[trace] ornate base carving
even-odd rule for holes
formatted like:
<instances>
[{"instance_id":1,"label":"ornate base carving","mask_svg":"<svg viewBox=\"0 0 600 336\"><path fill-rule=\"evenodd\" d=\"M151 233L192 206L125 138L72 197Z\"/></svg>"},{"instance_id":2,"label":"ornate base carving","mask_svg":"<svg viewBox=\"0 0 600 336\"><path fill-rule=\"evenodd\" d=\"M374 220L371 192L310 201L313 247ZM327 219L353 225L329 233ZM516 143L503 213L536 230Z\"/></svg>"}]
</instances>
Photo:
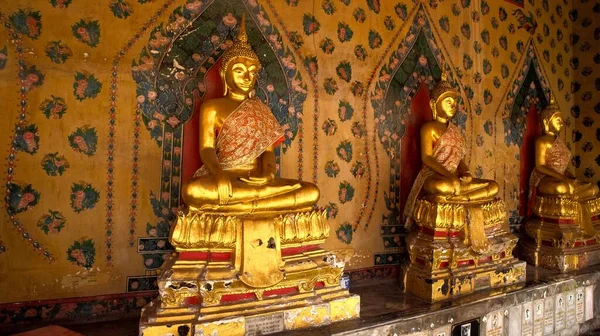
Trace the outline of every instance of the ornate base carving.
<instances>
[{"instance_id":1,"label":"ornate base carving","mask_svg":"<svg viewBox=\"0 0 600 336\"><path fill-rule=\"evenodd\" d=\"M527 236L522 243L524 257L531 264L566 272L580 269L592 265L600 263L600 221L599 217L600 211L600 199L594 199L582 202L569 198L537 196L533 203L533 216L524 225ZM591 216L591 223L587 229L581 222L583 216Z\"/></svg>"},{"instance_id":2,"label":"ornate base carving","mask_svg":"<svg viewBox=\"0 0 600 336\"><path fill-rule=\"evenodd\" d=\"M481 289L502 287L525 282L525 263L518 260L511 255L518 239L506 231L504 203L499 200L478 204L442 203L434 203L421 199L416 202L413 218L417 225L407 238L410 262L405 268L404 283L406 291L429 302L441 301L465 295Z\"/></svg>"},{"instance_id":3,"label":"ornate base carving","mask_svg":"<svg viewBox=\"0 0 600 336\"><path fill-rule=\"evenodd\" d=\"M215 335L240 336L248 334L258 334L265 335L273 333L322 326L341 321L358 318L360 313L360 297L356 295L350 295L347 291L339 289L332 290L322 289L316 289L315 293L289 296L272 299L265 299L259 304L242 303L229 306L219 314L204 314L189 310L176 316L166 314L159 307L161 303L159 299L154 301L143 309L140 324L140 335L147 336L180 335ZM187 334L182 332L188 330Z\"/></svg>"},{"instance_id":4,"label":"ornate base carving","mask_svg":"<svg viewBox=\"0 0 600 336\"><path fill-rule=\"evenodd\" d=\"M205 334L242 335L257 328L256 322L262 318L285 329L275 331L290 330L327 324L337 321L358 317L359 298L340 288L340 280L343 270L343 262L338 262L335 256L320 248L320 244L329 236L329 226L324 219L324 213L320 211L281 214L265 213L242 214L233 216L224 214L192 211L186 214L180 213L171 233L171 241L178 251L163 264L163 271L158 279L160 297L143 309L140 330L145 335L163 335L170 332L177 335L178 328L186 329L193 334ZM319 311L318 316L312 314L314 310Z\"/></svg>"}]
</instances>

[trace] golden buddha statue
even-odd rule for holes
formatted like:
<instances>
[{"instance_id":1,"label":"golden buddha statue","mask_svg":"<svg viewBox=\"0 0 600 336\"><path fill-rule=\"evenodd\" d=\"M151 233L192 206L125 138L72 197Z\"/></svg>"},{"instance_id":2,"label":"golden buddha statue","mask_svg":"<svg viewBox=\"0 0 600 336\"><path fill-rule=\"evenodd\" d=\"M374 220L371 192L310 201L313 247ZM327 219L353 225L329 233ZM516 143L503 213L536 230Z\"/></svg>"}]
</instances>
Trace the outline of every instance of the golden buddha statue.
<instances>
[{"instance_id":1,"label":"golden buddha statue","mask_svg":"<svg viewBox=\"0 0 600 336\"><path fill-rule=\"evenodd\" d=\"M274 179L276 171L274 148L278 141L283 141L284 131L268 107L258 99L249 97L253 91L261 65L257 56L248 43L246 33L242 29L235 46L227 50L221 58L220 74L224 85L224 97L208 100L200 107L200 155L203 166L196 172L195 177L182 187L182 196L185 204L199 210L209 210L236 213L248 213L258 211L301 210L310 211L319 199L319 190L314 184L286 179Z\"/></svg>"},{"instance_id":2,"label":"golden buddha statue","mask_svg":"<svg viewBox=\"0 0 600 336\"><path fill-rule=\"evenodd\" d=\"M598 231L600 224L598 217L600 210L599 189L595 184L579 182L567 168L572 156L570 151L559 136L563 123L563 116L552 94L549 105L541 112L543 134L535 140L535 167L531 174L529 183L531 216L524 227L529 238L524 244L526 258L533 264L566 271L578 269L588 265L600 262L600 258L589 252L598 249Z\"/></svg>"},{"instance_id":3,"label":"golden buddha statue","mask_svg":"<svg viewBox=\"0 0 600 336\"><path fill-rule=\"evenodd\" d=\"M204 101L200 108L200 155L203 165L182 188L182 198L188 209L179 213L177 221L171 228L170 241L177 251L163 265L158 281L160 297L143 309L139 332L146 336L177 333L179 327L195 334L243 335L247 333L266 333L311 327L358 317L359 298L339 286L344 264L319 246L329 235L329 226L325 219L325 212L314 207L320 196L315 184L276 177L274 149L283 138L284 131L268 107L257 98L251 97L261 65L257 56L249 44L242 15L237 39L221 58L220 74L224 85L223 97ZM271 323L258 323L267 317Z\"/></svg>"},{"instance_id":4,"label":"golden buddha statue","mask_svg":"<svg viewBox=\"0 0 600 336\"><path fill-rule=\"evenodd\" d=\"M404 283L406 291L428 301L446 300L484 288L505 286L523 282L525 265L511 256L517 240L508 230L504 203L497 199L498 185L495 181L473 178L463 160L469 150L459 128L448 121L456 114L460 92L453 88L447 80L447 75L442 73L441 80L431 92L430 105L434 119L422 125L420 131L420 153L423 165L410 191L404 211L407 229L412 230L407 239L410 258L410 263L405 269Z\"/></svg>"}]
</instances>

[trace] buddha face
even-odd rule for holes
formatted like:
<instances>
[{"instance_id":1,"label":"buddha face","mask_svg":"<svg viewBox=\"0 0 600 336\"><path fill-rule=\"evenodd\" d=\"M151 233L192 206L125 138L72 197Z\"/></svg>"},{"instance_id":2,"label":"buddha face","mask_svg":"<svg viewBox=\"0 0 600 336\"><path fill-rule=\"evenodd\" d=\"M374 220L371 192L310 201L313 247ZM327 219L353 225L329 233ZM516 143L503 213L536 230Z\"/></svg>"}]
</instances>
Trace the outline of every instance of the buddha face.
<instances>
[{"instance_id":1,"label":"buddha face","mask_svg":"<svg viewBox=\"0 0 600 336\"><path fill-rule=\"evenodd\" d=\"M547 132L552 132L550 133L558 134L564 125L564 123L562 113L558 112L552 115L548 121L544 121L544 125L547 130Z\"/></svg>"},{"instance_id":2,"label":"buddha face","mask_svg":"<svg viewBox=\"0 0 600 336\"><path fill-rule=\"evenodd\" d=\"M438 116L443 118L448 119L452 118L455 114L457 109L457 97L449 96L444 98L439 101L436 107L436 112Z\"/></svg>"},{"instance_id":3,"label":"buddha face","mask_svg":"<svg viewBox=\"0 0 600 336\"><path fill-rule=\"evenodd\" d=\"M236 57L230 62L225 70L224 77L224 83L229 91L236 94L247 95L254 88L256 81L259 68L259 63L252 59L245 57Z\"/></svg>"}]
</instances>

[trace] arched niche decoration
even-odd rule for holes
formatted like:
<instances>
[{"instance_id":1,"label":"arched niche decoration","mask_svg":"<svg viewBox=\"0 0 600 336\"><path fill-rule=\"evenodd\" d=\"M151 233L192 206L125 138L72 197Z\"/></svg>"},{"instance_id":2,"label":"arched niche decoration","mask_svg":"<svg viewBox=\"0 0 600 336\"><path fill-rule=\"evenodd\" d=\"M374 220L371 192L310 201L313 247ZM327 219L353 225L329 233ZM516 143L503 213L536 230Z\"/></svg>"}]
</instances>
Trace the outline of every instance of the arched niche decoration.
<instances>
[{"instance_id":1,"label":"arched niche decoration","mask_svg":"<svg viewBox=\"0 0 600 336\"><path fill-rule=\"evenodd\" d=\"M160 191L149 196L157 220L156 224L147 224L147 235L155 237L168 237L170 224L174 217L174 212L180 205L180 187L185 178L189 178L200 164L197 143L198 119L195 113L204 100L222 95L222 85L218 70L219 59L237 35L239 18L245 13L249 42L259 57L262 65L255 95L269 105L277 119L286 130L285 139L280 149L284 153L295 139L301 126L301 115L307 87L296 66L296 57L284 42L278 28L273 25L263 6L255 0L193 0L185 3L174 10L167 21L160 24L152 29L146 46L141 50L139 58L132 63L132 75L137 84L138 105L137 112L151 138L162 150L162 170L160 178ZM165 249L145 250L143 255L146 269L155 270L160 267Z\"/></svg>"},{"instance_id":2,"label":"arched niche decoration","mask_svg":"<svg viewBox=\"0 0 600 336\"><path fill-rule=\"evenodd\" d=\"M403 207L413 182L421 167L419 140L420 126L426 121L432 119L429 103L429 93L440 79L443 65L449 76L449 82L464 94L464 90L460 87L447 57L442 55L443 46L434 35L430 18L425 7L421 3L414 16L404 39L395 46L388 59L379 71L378 78L370 98L374 113L374 117L377 129L377 136L390 161L389 189L384 195L387 210L382 219L381 233L387 254L375 256L375 265L399 264L403 248L403 220L402 215ZM467 128L470 105L462 99L459 102L459 110L452 121L463 130Z\"/></svg>"},{"instance_id":3,"label":"arched niche decoration","mask_svg":"<svg viewBox=\"0 0 600 336\"><path fill-rule=\"evenodd\" d=\"M539 115L544 107L548 105L550 89L544 72L539 61L537 49L531 39L522 60L520 71L515 72L513 84L509 87L501 117L502 121L504 143L509 149L509 158L514 158L515 163L503 171L516 170L517 175L513 172L506 174L504 181L510 181L511 188L505 187L505 199L513 201L514 205L509 204L508 209L512 209L509 214L509 221L512 231L520 231L520 226L528 212L529 177L535 165L534 156L534 139L541 134L541 128ZM504 165L511 165L509 162Z\"/></svg>"}]
</instances>

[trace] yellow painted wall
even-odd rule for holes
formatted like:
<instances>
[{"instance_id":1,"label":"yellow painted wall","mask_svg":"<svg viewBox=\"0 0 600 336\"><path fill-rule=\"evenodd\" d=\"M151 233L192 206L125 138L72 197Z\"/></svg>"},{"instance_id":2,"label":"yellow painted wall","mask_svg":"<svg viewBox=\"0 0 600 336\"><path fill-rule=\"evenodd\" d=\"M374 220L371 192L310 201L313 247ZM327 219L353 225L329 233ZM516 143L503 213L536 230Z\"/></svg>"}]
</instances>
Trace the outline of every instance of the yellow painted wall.
<instances>
[{"instance_id":1,"label":"yellow painted wall","mask_svg":"<svg viewBox=\"0 0 600 336\"><path fill-rule=\"evenodd\" d=\"M29 71L32 64L45 76L41 85L30 82L32 89L26 92L26 116L22 128L35 123L39 141L30 148L22 139L15 154L15 166L10 174L4 169L2 175L21 186L30 184L40 194L38 203L14 215L18 228L14 228L7 211L0 211L0 239L6 251L0 254L0 282L5 290L0 292L0 302L120 293L127 290L127 277L151 275L138 251L138 237L148 237L147 224L156 222L149 195L160 190L161 150L143 125L139 131L139 165L134 232L130 235L136 101L140 95L131 74L133 60L139 63L140 53L150 39L150 31L162 22L168 23L170 14L187 1L159 1L139 3L132 0L110 3L132 11L127 18L118 18L107 2L72 0L65 9L48 1L4 1L0 6L5 24L21 9L31 26L12 23L0 30L0 55L5 45L6 65L0 72L0 110L2 114L0 152L9 163L15 125L19 119L20 87L17 45L22 42L22 57ZM382 67L410 30L419 1L299 0L244 1L248 9L260 6L267 20L283 37L283 42L295 56L299 71L307 86L307 97L303 106L303 128L283 157L282 176L297 178L301 158L303 180L315 180L323 193L319 206L338 205L337 217L331 219L332 234L326 245L331 249L354 248L355 256L348 265L352 269L371 267L376 263L376 254L385 257L400 250L385 247L380 233L383 215L387 213L384 196L389 190L390 160L374 131L376 127L371 99ZM582 117L575 119L569 112L572 105L580 101L579 94L569 94L574 79L593 92L593 75L578 80L578 72L570 69L569 60L579 53L569 44L569 36L592 5L579 9L579 18L575 23L568 17L573 5L568 1L525 0L524 9L506 1L457 0L423 1L424 16L430 23L444 59L462 73L461 88L471 88L475 96L468 105L467 136L471 148L470 167L499 182L510 212L516 210L518 202L515 193L518 148L505 145L503 121L507 94L512 88L524 59L518 47L533 41L543 73L567 116L566 142L571 142L572 129L579 128L584 137L573 150L580 155L580 145L587 141L596 144L594 127L581 127ZM98 137L96 152L88 156L69 142L69 136L86 125L95 128ZM102 85L100 92L80 101L73 87L78 72L92 74ZM72 186L81 182L97 191L100 199L86 210L71 204ZM77 39L72 28L81 19L98 22L100 30L99 42L94 47ZM107 217L109 145L114 144L113 198L110 251L107 244ZM50 210L60 212L66 221L60 232L46 234L37 222ZM57 152L71 164L62 174L51 176L41 167L45 156ZM52 96L63 98L68 110L59 118L46 117L39 105ZM72 55L63 63L54 63L45 50L50 42L59 40L70 48ZM522 9L524 16L531 14L537 25L533 34L522 28L513 13ZM352 200L342 204L339 197L339 185L344 180L356 190ZM342 141L348 141L353 147L353 159L346 163L335 151ZM335 72L340 61L349 61L353 77L347 82ZM581 170L589 167L597 173L598 167L591 155L582 154L582 163L577 174L591 178ZM350 104L355 111L350 119L341 121L338 110L341 99ZM338 36L338 23L346 23L354 34L348 42L341 42ZM85 249L77 244L91 241L95 249L94 260L72 251ZM319 27L318 31L305 33L303 14L313 15ZM336 177L328 177L324 167L333 159L341 169ZM356 162L369 163L362 177L353 176L351 169ZM325 135L323 124L328 118L336 122L337 130L334 135ZM319 71L311 74L301 63L315 56ZM110 136L110 112L113 90L115 95L114 137ZM580 103L582 116L592 110L598 99ZM352 129L355 121L368 132L362 137L353 136ZM582 63L593 65L593 51L581 52ZM380 34L381 46L369 45L369 32ZM338 90L333 94L324 88L327 78L335 80ZM336 49L326 54L320 46L328 37ZM354 54L358 44L364 47L368 56L362 61ZM364 94L352 94L352 84L358 80L364 87ZM592 26L579 34L593 45ZM290 39L296 34L305 42L295 50ZM41 14L41 31L37 31L33 12ZM489 43L483 42L480 31L489 31ZM489 73L484 74L484 61L492 66ZM483 130L486 122L493 125L489 134ZM464 67L465 57L473 61L472 67ZM498 41L506 36L506 50ZM493 97L485 103L486 89ZM508 76L502 74L503 64L508 70ZM345 223L355 228L351 235Z\"/></svg>"}]
</instances>

